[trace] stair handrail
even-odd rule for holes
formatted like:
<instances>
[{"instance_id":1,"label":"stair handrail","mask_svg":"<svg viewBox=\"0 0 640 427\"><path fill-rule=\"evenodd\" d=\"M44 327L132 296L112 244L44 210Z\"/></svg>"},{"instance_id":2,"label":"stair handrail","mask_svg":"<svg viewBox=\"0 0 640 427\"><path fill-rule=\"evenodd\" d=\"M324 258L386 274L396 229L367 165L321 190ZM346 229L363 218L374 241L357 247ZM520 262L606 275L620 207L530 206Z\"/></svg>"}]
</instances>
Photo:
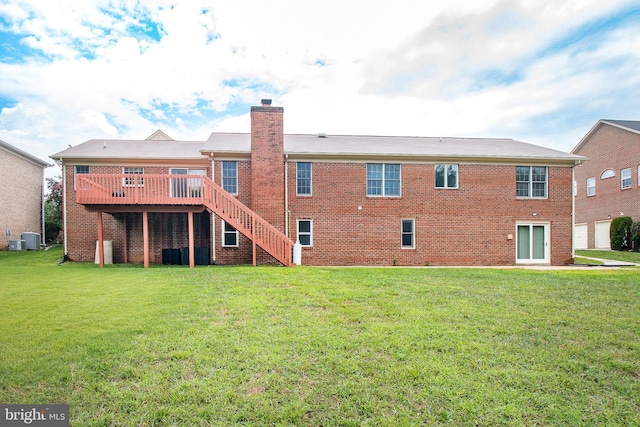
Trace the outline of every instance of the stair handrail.
<instances>
[{"instance_id":1,"label":"stair handrail","mask_svg":"<svg viewBox=\"0 0 640 427\"><path fill-rule=\"evenodd\" d=\"M285 266L291 266L293 242L283 233L263 218L206 176L202 176L205 189L201 194L204 205L262 248Z\"/></svg>"}]
</instances>

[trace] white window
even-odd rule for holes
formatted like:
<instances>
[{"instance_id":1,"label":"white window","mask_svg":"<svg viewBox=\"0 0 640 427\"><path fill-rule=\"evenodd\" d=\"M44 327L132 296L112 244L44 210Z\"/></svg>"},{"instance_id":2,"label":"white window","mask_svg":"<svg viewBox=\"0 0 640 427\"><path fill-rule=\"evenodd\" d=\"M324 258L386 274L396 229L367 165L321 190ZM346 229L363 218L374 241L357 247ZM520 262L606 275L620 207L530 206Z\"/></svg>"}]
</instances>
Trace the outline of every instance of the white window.
<instances>
[{"instance_id":1,"label":"white window","mask_svg":"<svg viewBox=\"0 0 640 427\"><path fill-rule=\"evenodd\" d=\"M76 176L79 174L89 174L89 166L80 165L76 165L75 167L74 165L74 190L76 190L76 183L77 181Z\"/></svg>"},{"instance_id":2,"label":"white window","mask_svg":"<svg viewBox=\"0 0 640 427\"><path fill-rule=\"evenodd\" d=\"M621 170L621 189L624 189L631 188L632 182L631 172L631 168L626 168Z\"/></svg>"},{"instance_id":3,"label":"white window","mask_svg":"<svg viewBox=\"0 0 640 427\"><path fill-rule=\"evenodd\" d=\"M587 196L594 196L596 193L596 181L595 177L589 177L591 178L587 178L586 184L587 192Z\"/></svg>"},{"instance_id":4,"label":"white window","mask_svg":"<svg viewBox=\"0 0 640 427\"><path fill-rule=\"evenodd\" d=\"M435 164L435 188L458 188L458 165Z\"/></svg>"},{"instance_id":5,"label":"white window","mask_svg":"<svg viewBox=\"0 0 640 427\"><path fill-rule=\"evenodd\" d=\"M548 233L549 228L548 223L518 223L516 226L516 249L517 253L516 260L517 263L549 263L549 240Z\"/></svg>"},{"instance_id":6,"label":"white window","mask_svg":"<svg viewBox=\"0 0 640 427\"><path fill-rule=\"evenodd\" d=\"M400 175L401 171L400 164L367 164L367 196L400 196Z\"/></svg>"},{"instance_id":7,"label":"white window","mask_svg":"<svg viewBox=\"0 0 640 427\"><path fill-rule=\"evenodd\" d=\"M224 190L233 195L238 195L238 178L237 161L222 161L222 186Z\"/></svg>"},{"instance_id":8,"label":"white window","mask_svg":"<svg viewBox=\"0 0 640 427\"><path fill-rule=\"evenodd\" d=\"M415 219L401 219L401 247L405 249L411 249L415 248Z\"/></svg>"},{"instance_id":9,"label":"white window","mask_svg":"<svg viewBox=\"0 0 640 427\"><path fill-rule=\"evenodd\" d=\"M297 238L299 243L303 246L309 247L313 246L313 225L312 220L305 219L307 220L297 220Z\"/></svg>"},{"instance_id":10,"label":"white window","mask_svg":"<svg viewBox=\"0 0 640 427\"><path fill-rule=\"evenodd\" d=\"M615 172L611 169L606 169L608 170L603 171L600 177L601 180L613 177L615 176Z\"/></svg>"},{"instance_id":11,"label":"white window","mask_svg":"<svg viewBox=\"0 0 640 427\"><path fill-rule=\"evenodd\" d=\"M547 198L547 167L516 166L516 196L520 198Z\"/></svg>"},{"instance_id":12,"label":"white window","mask_svg":"<svg viewBox=\"0 0 640 427\"><path fill-rule=\"evenodd\" d=\"M312 195L312 164L308 162L297 162L296 167L296 194L299 196L308 196Z\"/></svg>"},{"instance_id":13,"label":"white window","mask_svg":"<svg viewBox=\"0 0 640 427\"><path fill-rule=\"evenodd\" d=\"M145 172L143 167L123 167L123 174L128 175L141 175ZM123 186L131 187L136 185L134 177L124 177L123 180ZM144 177L138 177L137 186L141 187L144 186Z\"/></svg>"},{"instance_id":14,"label":"white window","mask_svg":"<svg viewBox=\"0 0 640 427\"><path fill-rule=\"evenodd\" d=\"M232 226L228 223L222 220L222 230L223 236L222 247L238 247L239 245L238 240L239 234L237 230Z\"/></svg>"}]
</instances>

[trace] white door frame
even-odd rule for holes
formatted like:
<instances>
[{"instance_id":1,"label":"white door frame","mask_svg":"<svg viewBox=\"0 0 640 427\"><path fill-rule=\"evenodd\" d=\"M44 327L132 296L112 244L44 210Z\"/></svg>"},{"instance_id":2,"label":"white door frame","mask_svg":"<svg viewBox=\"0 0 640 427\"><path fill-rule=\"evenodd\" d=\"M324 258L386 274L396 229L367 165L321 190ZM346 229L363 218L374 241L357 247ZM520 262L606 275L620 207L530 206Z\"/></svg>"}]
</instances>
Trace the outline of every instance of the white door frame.
<instances>
[{"instance_id":1,"label":"white door frame","mask_svg":"<svg viewBox=\"0 0 640 427\"><path fill-rule=\"evenodd\" d=\"M516 264L549 264L551 257L550 223L547 221L516 221L515 228L515 252ZM531 258L527 259L518 259L518 226L544 226L544 259L535 259ZM529 244L533 245L533 240L531 239Z\"/></svg>"}]
</instances>

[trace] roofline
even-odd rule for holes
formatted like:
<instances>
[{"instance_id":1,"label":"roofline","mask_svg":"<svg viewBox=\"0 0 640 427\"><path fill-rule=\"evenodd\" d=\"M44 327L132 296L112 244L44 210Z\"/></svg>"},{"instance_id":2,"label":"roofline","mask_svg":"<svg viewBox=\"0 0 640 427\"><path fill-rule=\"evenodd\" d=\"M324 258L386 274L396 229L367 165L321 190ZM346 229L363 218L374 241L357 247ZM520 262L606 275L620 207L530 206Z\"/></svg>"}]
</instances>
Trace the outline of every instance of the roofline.
<instances>
[{"instance_id":1,"label":"roofline","mask_svg":"<svg viewBox=\"0 0 640 427\"><path fill-rule=\"evenodd\" d=\"M636 134L640 134L640 131L618 124L605 119L600 119L587 133L574 148L571 152L573 155L577 150L581 149L584 144L601 125L608 125L620 129Z\"/></svg>"},{"instance_id":2,"label":"roofline","mask_svg":"<svg viewBox=\"0 0 640 427\"><path fill-rule=\"evenodd\" d=\"M483 156L461 155L414 155L392 154L362 154L340 153L284 153L288 160L326 161L339 161L343 162L348 161L367 161L382 162L395 161L407 163L439 163L448 161L452 161L457 163L508 164L520 164L561 165L572 166L588 159L582 156L575 158L538 157L516 156Z\"/></svg>"},{"instance_id":3,"label":"roofline","mask_svg":"<svg viewBox=\"0 0 640 427\"><path fill-rule=\"evenodd\" d=\"M604 124L605 124L625 130L626 130L633 133L640 134L640 131L626 126L620 125L622 124L615 123L609 120L607 120L605 119L600 121Z\"/></svg>"},{"instance_id":4,"label":"roofline","mask_svg":"<svg viewBox=\"0 0 640 427\"><path fill-rule=\"evenodd\" d=\"M24 159L43 168L52 167L53 165L46 162L12 145L0 140L0 148L8 152Z\"/></svg>"},{"instance_id":5,"label":"roofline","mask_svg":"<svg viewBox=\"0 0 640 427\"><path fill-rule=\"evenodd\" d=\"M526 156L481 156L447 154L437 155L412 154L368 153L347 153L289 152L285 150L284 154L287 160L335 162L364 161L392 161L422 163L431 163L447 161L453 161L463 163L478 163L511 164L521 163L546 165L548 164L573 166L589 159L587 157L576 155L566 158ZM214 159L219 158L250 158L250 151L201 150L202 154Z\"/></svg>"},{"instance_id":6,"label":"roofline","mask_svg":"<svg viewBox=\"0 0 640 427\"><path fill-rule=\"evenodd\" d=\"M142 158L138 157L118 158L96 157L71 157L59 158L65 165L111 165L120 166L124 165L147 166L171 166L187 164L192 165L210 165L207 158L203 156L204 157L176 158L152 158L146 157Z\"/></svg>"}]
</instances>

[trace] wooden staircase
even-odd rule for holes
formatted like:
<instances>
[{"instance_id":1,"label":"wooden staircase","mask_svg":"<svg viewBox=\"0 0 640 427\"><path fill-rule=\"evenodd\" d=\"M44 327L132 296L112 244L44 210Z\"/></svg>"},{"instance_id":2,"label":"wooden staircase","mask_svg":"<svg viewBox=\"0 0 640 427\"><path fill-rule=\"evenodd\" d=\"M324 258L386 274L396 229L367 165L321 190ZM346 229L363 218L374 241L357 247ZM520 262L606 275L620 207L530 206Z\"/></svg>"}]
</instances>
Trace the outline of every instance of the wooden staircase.
<instances>
[{"instance_id":1,"label":"wooden staircase","mask_svg":"<svg viewBox=\"0 0 640 427\"><path fill-rule=\"evenodd\" d=\"M79 204L107 205L202 205L231 225L253 242L253 264L256 265L256 246L260 247L285 266L291 266L293 243L289 238L206 176L194 175L145 174L78 174L76 178L76 196Z\"/></svg>"},{"instance_id":2,"label":"wooden staircase","mask_svg":"<svg viewBox=\"0 0 640 427\"><path fill-rule=\"evenodd\" d=\"M228 193L220 186L207 177L203 178L203 204L210 210L251 240L254 246L253 255L253 264L256 265L256 254L255 245L259 246L284 265L292 266L292 256L293 242L285 235L261 217Z\"/></svg>"}]
</instances>

